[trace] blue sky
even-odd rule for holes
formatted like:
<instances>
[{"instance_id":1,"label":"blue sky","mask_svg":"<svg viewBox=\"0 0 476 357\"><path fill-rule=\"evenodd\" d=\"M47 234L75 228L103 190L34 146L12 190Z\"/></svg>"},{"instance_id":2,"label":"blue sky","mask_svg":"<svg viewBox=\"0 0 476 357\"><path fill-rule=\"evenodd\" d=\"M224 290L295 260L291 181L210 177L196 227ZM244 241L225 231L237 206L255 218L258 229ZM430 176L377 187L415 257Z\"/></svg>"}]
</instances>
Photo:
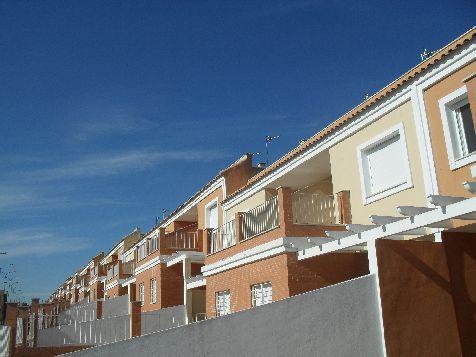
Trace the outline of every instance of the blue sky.
<instances>
[{"instance_id":1,"label":"blue sky","mask_svg":"<svg viewBox=\"0 0 476 357\"><path fill-rule=\"evenodd\" d=\"M99 251L106 251L123 236L138 226L146 232L164 207L173 210L225 166L246 152L263 152L265 135L281 135L272 145L270 159L275 159L360 102L365 93L373 93L417 63L423 48L438 49L474 25L476 7L472 1L365 2L351 1L147 1L121 2L74 1L0 2L0 239L0 249L9 253L0 257L0 266L4 272L12 262L24 296L45 298L56 286Z\"/></svg>"}]
</instances>

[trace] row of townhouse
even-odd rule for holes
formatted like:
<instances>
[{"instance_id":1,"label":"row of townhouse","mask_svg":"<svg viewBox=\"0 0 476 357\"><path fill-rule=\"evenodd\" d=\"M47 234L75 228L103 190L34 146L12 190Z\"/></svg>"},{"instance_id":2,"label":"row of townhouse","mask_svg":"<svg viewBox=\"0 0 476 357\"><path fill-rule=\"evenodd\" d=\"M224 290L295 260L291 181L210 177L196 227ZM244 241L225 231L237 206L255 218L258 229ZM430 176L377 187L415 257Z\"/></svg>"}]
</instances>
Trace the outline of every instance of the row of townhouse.
<instances>
[{"instance_id":1,"label":"row of townhouse","mask_svg":"<svg viewBox=\"0 0 476 357\"><path fill-rule=\"evenodd\" d=\"M51 297L51 301L64 301L64 307L86 299L93 301L129 294L131 301L140 301L143 313L178 305L185 305L188 322L225 315L366 275L374 270L375 249L371 243L359 244L325 255L309 253L322 244L364 231L383 223L396 221L396 206L404 216L408 211L423 212L439 203L429 202L428 197L470 198L476 190L473 178L476 174L476 30L472 29L435 53L267 167L253 167L251 155L247 154L221 172L155 227L143 235L138 229L122 240L106 255L101 254L95 257L80 271L66 281ZM452 232L474 232L473 220L454 220L447 223L402 236L404 240L413 239L440 242L448 229Z\"/></svg>"}]
</instances>

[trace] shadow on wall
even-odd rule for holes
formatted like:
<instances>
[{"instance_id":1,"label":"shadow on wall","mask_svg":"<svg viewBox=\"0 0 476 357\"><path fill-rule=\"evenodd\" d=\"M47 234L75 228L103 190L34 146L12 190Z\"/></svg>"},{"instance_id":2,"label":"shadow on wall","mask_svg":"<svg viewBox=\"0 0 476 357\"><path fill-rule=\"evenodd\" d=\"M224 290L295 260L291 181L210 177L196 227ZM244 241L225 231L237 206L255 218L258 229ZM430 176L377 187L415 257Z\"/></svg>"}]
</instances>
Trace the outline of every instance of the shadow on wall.
<instances>
[{"instance_id":1,"label":"shadow on wall","mask_svg":"<svg viewBox=\"0 0 476 357\"><path fill-rule=\"evenodd\" d=\"M426 355L453 356L457 355L474 356L476 349L475 303L476 299L476 234L450 233L444 233L443 243L406 241L377 241L377 248L384 329L388 356L417 356Z\"/></svg>"},{"instance_id":2,"label":"shadow on wall","mask_svg":"<svg viewBox=\"0 0 476 357\"><path fill-rule=\"evenodd\" d=\"M462 352L464 356L476 356L476 234L466 234L458 236L457 234L450 234L444 237L445 248L450 277L450 288L452 293L457 322L460 338Z\"/></svg>"}]
</instances>

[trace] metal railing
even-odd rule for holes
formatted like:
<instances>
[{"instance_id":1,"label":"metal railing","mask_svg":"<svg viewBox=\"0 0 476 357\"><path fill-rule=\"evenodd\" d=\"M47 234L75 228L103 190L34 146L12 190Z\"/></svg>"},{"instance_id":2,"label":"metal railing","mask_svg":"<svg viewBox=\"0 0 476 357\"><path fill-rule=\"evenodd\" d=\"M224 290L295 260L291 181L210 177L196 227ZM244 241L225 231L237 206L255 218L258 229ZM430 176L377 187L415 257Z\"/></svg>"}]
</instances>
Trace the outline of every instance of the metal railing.
<instances>
[{"instance_id":1,"label":"metal railing","mask_svg":"<svg viewBox=\"0 0 476 357\"><path fill-rule=\"evenodd\" d=\"M292 197L293 221L296 224L309 225L336 224L334 196L330 195L324 195L313 193L295 192Z\"/></svg>"},{"instance_id":2,"label":"metal railing","mask_svg":"<svg viewBox=\"0 0 476 357\"><path fill-rule=\"evenodd\" d=\"M185 231L186 226L183 230L178 230L174 232L165 235L165 243L166 248L171 249L198 249L198 236L197 231Z\"/></svg>"},{"instance_id":3,"label":"metal railing","mask_svg":"<svg viewBox=\"0 0 476 357\"><path fill-rule=\"evenodd\" d=\"M212 254L216 252L220 251L229 247L236 244L236 227L235 220L231 220L225 224L216 228L209 232L209 238L210 246L209 253Z\"/></svg>"},{"instance_id":4,"label":"metal railing","mask_svg":"<svg viewBox=\"0 0 476 357\"><path fill-rule=\"evenodd\" d=\"M247 212L241 214L241 227L244 240L251 238L276 228L279 226L279 213L278 198L274 197L260 205Z\"/></svg>"}]
</instances>

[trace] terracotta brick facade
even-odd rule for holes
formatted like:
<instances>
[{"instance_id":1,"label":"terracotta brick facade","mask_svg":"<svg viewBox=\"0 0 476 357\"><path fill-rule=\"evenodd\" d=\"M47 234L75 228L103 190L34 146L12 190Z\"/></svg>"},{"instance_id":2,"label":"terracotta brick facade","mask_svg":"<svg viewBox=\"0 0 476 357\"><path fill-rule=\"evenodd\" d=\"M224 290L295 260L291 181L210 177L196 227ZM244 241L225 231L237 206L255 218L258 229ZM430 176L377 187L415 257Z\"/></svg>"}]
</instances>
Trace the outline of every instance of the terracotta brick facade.
<instances>
[{"instance_id":1,"label":"terracotta brick facade","mask_svg":"<svg viewBox=\"0 0 476 357\"><path fill-rule=\"evenodd\" d=\"M183 304L183 279L182 266L181 264L177 264L170 267L167 267L165 263L161 263L136 275L136 279L135 288L136 300L139 301L139 293L140 285L144 283L144 304L142 307L142 311L154 311L159 309ZM155 278L157 284L156 303L151 303L151 294L150 287L151 279Z\"/></svg>"},{"instance_id":2,"label":"terracotta brick facade","mask_svg":"<svg viewBox=\"0 0 476 357\"><path fill-rule=\"evenodd\" d=\"M298 261L295 253L284 253L276 256L251 263L207 277L206 298L206 313L209 318L216 316L215 301L215 293L229 289L231 294L231 312L251 308L251 285L271 281L273 293L273 301L279 300L302 293L368 274L368 261L366 253L337 253L321 256L303 261Z\"/></svg>"}]
</instances>

